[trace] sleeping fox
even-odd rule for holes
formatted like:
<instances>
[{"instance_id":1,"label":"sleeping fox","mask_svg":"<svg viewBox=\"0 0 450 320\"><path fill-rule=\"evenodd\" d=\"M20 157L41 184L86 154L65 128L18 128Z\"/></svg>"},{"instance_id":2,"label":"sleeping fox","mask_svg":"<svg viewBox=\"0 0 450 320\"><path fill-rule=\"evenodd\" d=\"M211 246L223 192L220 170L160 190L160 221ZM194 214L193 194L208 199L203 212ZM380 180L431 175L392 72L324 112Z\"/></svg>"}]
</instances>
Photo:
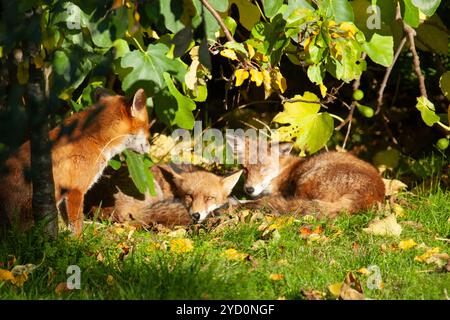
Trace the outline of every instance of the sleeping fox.
<instances>
[{"instance_id":1,"label":"sleeping fox","mask_svg":"<svg viewBox=\"0 0 450 320\"><path fill-rule=\"evenodd\" d=\"M238 181L242 171L236 172L224 177L215 174L192 166L179 167L167 165L156 165L151 168L154 177L156 196L151 197L147 196L142 201L119 190L114 196L114 206L110 208L112 220L119 222L132 221L148 225L152 223L159 223L169 227L177 225L186 225L192 223L202 223L211 212L224 206L228 203L228 198L233 188ZM125 180L119 185L133 184L128 178L127 184ZM111 179L108 184L113 184L118 182Z\"/></svg>"},{"instance_id":2,"label":"sleeping fox","mask_svg":"<svg viewBox=\"0 0 450 320\"><path fill-rule=\"evenodd\" d=\"M302 158L290 155L293 144L272 142L267 145L268 151L263 153L264 156L255 163L251 163L247 150L251 140L240 138L236 136L226 136L230 143L237 143L236 150L239 158L244 168L245 179L244 191L254 198L261 197L255 201L244 205L248 207L259 207L268 206L280 212L287 212L303 214L318 213L332 218L343 211L354 213L371 208L375 203L383 201L385 194L385 186L379 172L370 164L348 153L336 152L325 152L309 158Z\"/></svg>"},{"instance_id":3,"label":"sleeping fox","mask_svg":"<svg viewBox=\"0 0 450 320\"><path fill-rule=\"evenodd\" d=\"M96 104L79 113L73 115L49 133L52 145L51 150L53 174L55 186L55 198L58 205L65 200L69 228L78 236L82 233L84 195L99 178L111 158L127 148L140 153L149 153L149 122L146 104L146 97L143 89L139 89L135 94L133 100L129 101L122 96L112 96L102 95ZM0 174L0 221L5 221L10 225L14 221L18 221L21 229L27 229L34 224L31 205L32 191L32 185L26 174L30 167L30 141L21 146L5 163L6 170Z\"/></svg>"}]
</instances>

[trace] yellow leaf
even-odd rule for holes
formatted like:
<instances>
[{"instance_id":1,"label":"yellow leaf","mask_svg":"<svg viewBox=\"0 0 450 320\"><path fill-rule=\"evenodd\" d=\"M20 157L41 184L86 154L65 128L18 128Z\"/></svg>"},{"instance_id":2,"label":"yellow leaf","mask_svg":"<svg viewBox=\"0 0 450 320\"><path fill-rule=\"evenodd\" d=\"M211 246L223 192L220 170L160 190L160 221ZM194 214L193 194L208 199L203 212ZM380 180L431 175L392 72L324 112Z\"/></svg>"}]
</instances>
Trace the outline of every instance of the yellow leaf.
<instances>
[{"instance_id":1,"label":"yellow leaf","mask_svg":"<svg viewBox=\"0 0 450 320\"><path fill-rule=\"evenodd\" d=\"M249 77L249 73L247 70L243 69L239 69L235 71L236 82L235 85L237 86L241 86L244 81Z\"/></svg>"},{"instance_id":2,"label":"yellow leaf","mask_svg":"<svg viewBox=\"0 0 450 320\"><path fill-rule=\"evenodd\" d=\"M402 231L402 227L397 223L395 215L392 214L387 217L381 220L377 218L369 223L368 227L362 230L365 232L374 235L387 236L399 236Z\"/></svg>"},{"instance_id":3,"label":"yellow leaf","mask_svg":"<svg viewBox=\"0 0 450 320\"><path fill-rule=\"evenodd\" d=\"M354 35L357 33L358 29L353 23L349 22L342 22L339 27L340 29L345 31L348 32L351 37L354 38Z\"/></svg>"},{"instance_id":4,"label":"yellow leaf","mask_svg":"<svg viewBox=\"0 0 450 320\"><path fill-rule=\"evenodd\" d=\"M238 60L237 56L234 50L230 49L225 49L221 51L220 54L225 57L232 60Z\"/></svg>"},{"instance_id":5,"label":"yellow leaf","mask_svg":"<svg viewBox=\"0 0 450 320\"><path fill-rule=\"evenodd\" d=\"M339 297L341 288L342 288L343 283L341 282L337 283L335 283L328 286L328 289L333 296L338 297Z\"/></svg>"},{"instance_id":6,"label":"yellow leaf","mask_svg":"<svg viewBox=\"0 0 450 320\"><path fill-rule=\"evenodd\" d=\"M405 217L405 210L398 204L393 204L392 209L396 216L397 217L402 218L400 217Z\"/></svg>"},{"instance_id":7,"label":"yellow leaf","mask_svg":"<svg viewBox=\"0 0 450 320\"><path fill-rule=\"evenodd\" d=\"M284 279L284 275L282 274L271 274L270 277L271 280L274 281L279 281L283 279Z\"/></svg>"},{"instance_id":8,"label":"yellow leaf","mask_svg":"<svg viewBox=\"0 0 450 320\"><path fill-rule=\"evenodd\" d=\"M369 270L367 268L363 267L357 270L357 272L361 274L366 275L370 274Z\"/></svg>"},{"instance_id":9,"label":"yellow leaf","mask_svg":"<svg viewBox=\"0 0 450 320\"><path fill-rule=\"evenodd\" d=\"M407 239L409 240L404 240L400 241L398 247L403 250L407 250L415 247L418 244L412 239Z\"/></svg>"},{"instance_id":10,"label":"yellow leaf","mask_svg":"<svg viewBox=\"0 0 450 320\"><path fill-rule=\"evenodd\" d=\"M264 70L262 71L263 75L263 78L265 94L265 98L267 99L270 95L272 92L271 78L270 74L268 70Z\"/></svg>"},{"instance_id":11,"label":"yellow leaf","mask_svg":"<svg viewBox=\"0 0 450 320\"><path fill-rule=\"evenodd\" d=\"M23 272L23 273L14 277L14 280L11 280L11 284L12 283L18 287L22 287L25 282L27 281L28 277L28 272Z\"/></svg>"},{"instance_id":12,"label":"yellow leaf","mask_svg":"<svg viewBox=\"0 0 450 320\"><path fill-rule=\"evenodd\" d=\"M327 87L324 85L322 84L324 83L320 83L319 85L321 94L323 98L326 96L327 91Z\"/></svg>"},{"instance_id":13,"label":"yellow leaf","mask_svg":"<svg viewBox=\"0 0 450 320\"><path fill-rule=\"evenodd\" d=\"M329 20L328 23L328 27L330 28L336 25L336 22L333 20Z\"/></svg>"},{"instance_id":14,"label":"yellow leaf","mask_svg":"<svg viewBox=\"0 0 450 320\"><path fill-rule=\"evenodd\" d=\"M237 260L241 261L245 260L248 256L248 254L239 252L235 249L234 248L230 248L230 249L225 250L225 252L221 255L224 256L229 260Z\"/></svg>"},{"instance_id":15,"label":"yellow leaf","mask_svg":"<svg viewBox=\"0 0 450 320\"><path fill-rule=\"evenodd\" d=\"M312 41L313 37L309 37L307 38L306 38L303 45L306 52L307 50L308 52L308 48Z\"/></svg>"},{"instance_id":16,"label":"yellow leaf","mask_svg":"<svg viewBox=\"0 0 450 320\"><path fill-rule=\"evenodd\" d=\"M251 69L250 72L251 77L251 81L255 82L257 86L260 86L263 82L264 78L263 73L255 69Z\"/></svg>"},{"instance_id":17,"label":"yellow leaf","mask_svg":"<svg viewBox=\"0 0 450 320\"><path fill-rule=\"evenodd\" d=\"M170 252L179 253L184 253L193 251L193 247L194 248L192 240L183 238L179 239L174 239L170 241Z\"/></svg>"},{"instance_id":18,"label":"yellow leaf","mask_svg":"<svg viewBox=\"0 0 450 320\"><path fill-rule=\"evenodd\" d=\"M115 281L114 277L112 275L108 275L106 279L107 284L109 285L113 285Z\"/></svg>"},{"instance_id":19,"label":"yellow leaf","mask_svg":"<svg viewBox=\"0 0 450 320\"><path fill-rule=\"evenodd\" d=\"M14 275L8 270L0 269L0 281L14 281Z\"/></svg>"},{"instance_id":20,"label":"yellow leaf","mask_svg":"<svg viewBox=\"0 0 450 320\"><path fill-rule=\"evenodd\" d=\"M287 87L286 79L283 77L281 73L277 70L276 73L276 83L281 92L284 93L286 91Z\"/></svg>"},{"instance_id":21,"label":"yellow leaf","mask_svg":"<svg viewBox=\"0 0 450 320\"><path fill-rule=\"evenodd\" d=\"M426 252L421 255L415 257L414 259L415 261L427 263L428 259L429 259L434 255L439 253L440 252L440 248L439 247L435 247L435 248L430 249L426 251Z\"/></svg>"},{"instance_id":22,"label":"yellow leaf","mask_svg":"<svg viewBox=\"0 0 450 320\"><path fill-rule=\"evenodd\" d=\"M247 49L249 57L251 60L255 55L255 51L253 47L254 46L252 46L248 44L247 45Z\"/></svg>"}]
</instances>

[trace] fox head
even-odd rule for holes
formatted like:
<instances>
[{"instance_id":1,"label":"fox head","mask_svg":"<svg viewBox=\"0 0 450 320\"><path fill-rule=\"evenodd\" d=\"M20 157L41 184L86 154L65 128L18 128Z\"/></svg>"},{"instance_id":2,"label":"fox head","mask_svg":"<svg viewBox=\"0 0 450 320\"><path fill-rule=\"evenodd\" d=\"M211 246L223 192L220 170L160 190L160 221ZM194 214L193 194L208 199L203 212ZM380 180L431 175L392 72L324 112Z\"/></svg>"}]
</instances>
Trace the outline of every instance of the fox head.
<instances>
[{"instance_id":1,"label":"fox head","mask_svg":"<svg viewBox=\"0 0 450 320\"><path fill-rule=\"evenodd\" d=\"M242 170L225 177L222 177L209 172L200 170L189 172L184 171L176 172L172 170L173 182L176 186L178 195L184 204L188 209L193 220L200 223L213 211L223 206L228 202L228 198L233 188L238 181L241 174Z\"/></svg>"},{"instance_id":2,"label":"fox head","mask_svg":"<svg viewBox=\"0 0 450 320\"><path fill-rule=\"evenodd\" d=\"M248 138L243 138L233 135L227 137L228 142L232 143L236 143L235 148L239 161L242 164L245 177L244 190L246 193L252 197L257 197L270 194L272 191L272 182L281 174L281 162L282 158L288 156L292 150L293 144L288 142L271 142L257 147L257 154L253 155L248 154L251 149L251 143L257 143L256 140ZM264 150L260 149L263 147L267 149Z\"/></svg>"},{"instance_id":3,"label":"fox head","mask_svg":"<svg viewBox=\"0 0 450 320\"><path fill-rule=\"evenodd\" d=\"M111 105L118 107L119 116L115 115L110 115L116 117L116 118L110 120L109 126L122 138L118 141L113 141L111 144L114 149L129 149L142 154L148 153L150 150L149 135L149 127L150 127L148 114L146 106L146 96L144 90L142 89L137 90L132 100L128 102L123 96L111 95L103 89L98 89L96 92L96 98L99 104L108 107ZM112 153L117 153L123 150L116 150ZM117 122L118 125L114 126ZM117 144L115 148L113 146Z\"/></svg>"}]
</instances>

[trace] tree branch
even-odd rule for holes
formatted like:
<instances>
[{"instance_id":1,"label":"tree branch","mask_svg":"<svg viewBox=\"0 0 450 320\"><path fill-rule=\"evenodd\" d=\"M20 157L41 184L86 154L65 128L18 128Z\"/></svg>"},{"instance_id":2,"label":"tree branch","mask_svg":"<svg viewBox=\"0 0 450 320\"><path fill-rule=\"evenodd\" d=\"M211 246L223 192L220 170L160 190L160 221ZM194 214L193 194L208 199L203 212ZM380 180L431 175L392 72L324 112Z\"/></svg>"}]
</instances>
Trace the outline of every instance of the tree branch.
<instances>
[{"instance_id":1,"label":"tree branch","mask_svg":"<svg viewBox=\"0 0 450 320\"><path fill-rule=\"evenodd\" d=\"M213 16L216 20L223 31L228 41L234 42L235 41L233 37L230 32L226 26L224 22L216 10L211 6L207 0L200 0L203 5Z\"/></svg>"},{"instance_id":2,"label":"tree branch","mask_svg":"<svg viewBox=\"0 0 450 320\"><path fill-rule=\"evenodd\" d=\"M375 114L377 114L380 112L383 101L384 89L385 91L386 86L394 66L406 42L407 37L405 35L401 41L401 42L398 47L394 56L394 59L392 63L386 70L386 72L380 87L379 92L378 90L377 106Z\"/></svg>"},{"instance_id":3,"label":"tree branch","mask_svg":"<svg viewBox=\"0 0 450 320\"><path fill-rule=\"evenodd\" d=\"M425 78L421 70L420 65L420 59L417 52L415 45L415 41L414 39L417 34L416 31L405 23L404 24L404 30L406 33L408 37L410 44L410 51L412 52L413 56L413 61L415 69L416 74L418 78L419 82L420 91L422 96L427 97L427 93L425 83Z\"/></svg>"}]
</instances>

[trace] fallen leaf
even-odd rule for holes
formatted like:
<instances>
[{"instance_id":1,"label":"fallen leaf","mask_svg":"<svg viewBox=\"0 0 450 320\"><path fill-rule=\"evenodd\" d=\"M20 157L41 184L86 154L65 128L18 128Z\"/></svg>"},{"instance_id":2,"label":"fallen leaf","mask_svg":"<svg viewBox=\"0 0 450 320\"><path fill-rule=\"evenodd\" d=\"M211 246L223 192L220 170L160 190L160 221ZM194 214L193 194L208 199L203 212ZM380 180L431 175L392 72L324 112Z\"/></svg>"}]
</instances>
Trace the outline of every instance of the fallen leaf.
<instances>
[{"instance_id":1,"label":"fallen leaf","mask_svg":"<svg viewBox=\"0 0 450 320\"><path fill-rule=\"evenodd\" d=\"M2 269L0 269L0 281L14 281L14 276L11 271Z\"/></svg>"},{"instance_id":2,"label":"fallen leaf","mask_svg":"<svg viewBox=\"0 0 450 320\"><path fill-rule=\"evenodd\" d=\"M440 252L440 248L439 247L435 247L435 248L430 249L426 251L426 252L421 255L415 257L414 260L420 262L427 263L425 262L435 254L439 253Z\"/></svg>"},{"instance_id":3,"label":"fallen leaf","mask_svg":"<svg viewBox=\"0 0 450 320\"><path fill-rule=\"evenodd\" d=\"M345 283L344 283L341 288L339 296L342 300L365 300L365 298L363 294L352 288L349 284Z\"/></svg>"},{"instance_id":4,"label":"fallen leaf","mask_svg":"<svg viewBox=\"0 0 450 320\"><path fill-rule=\"evenodd\" d=\"M174 239L170 241L170 252L179 253L184 253L193 251L194 248L192 240L183 238L179 239Z\"/></svg>"},{"instance_id":5,"label":"fallen leaf","mask_svg":"<svg viewBox=\"0 0 450 320\"><path fill-rule=\"evenodd\" d=\"M402 250L407 250L413 248L417 246L417 244L413 239L409 239L407 240L403 240L399 242L398 247L399 248Z\"/></svg>"},{"instance_id":6,"label":"fallen leaf","mask_svg":"<svg viewBox=\"0 0 450 320\"><path fill-rule=\"evenodd\" d=\"M363 267L359 269L358 268L357 272L363 275L367 275L371 273L370 272L367 268Z\"/></svg>"},{"instance_id":7,"label":"fallen leaf","mask_svg":"<svg viewBox=\"0 0 450 320\"><path fill-rule=\"evenodd\" d=\"M317 290L306 290L302 289L301 292L302 295L308 300L323 300L325 296L325 293L322 292Z\"/></svg>"},{"instance_id":8,"label":"fallen leaf","mask_svg":"<svg viewBox=\"0 0 450 320\"><path fill-rule=\"evenodd\" d=\"M383 181L385 185L385 195L388 196L396 195L400 191L407 188L407 185L399 180L393 179L392 180L388 179L383 179Z\"/></svg>"},{"instance_id":9,"label":"fallen leaf","mask_svg":"<svg viewBox=\"0 0 450 320\"><path fill-rule=\"evenodd\" d=\"M241 261L245 260L248 256L248 254L239 252L235 249L233 248L232 248L225 250L225 251L222 255L226 257L229 260L236 260Z\"/></svg>"},{"instance_id":10,"label":"fallen leaf","mask_svg":"<svg viewBox=\"0 0 450 320\"><path fill-rule=\"evenodd\" d=\"M342 288L343 283L341 282L337 282L339 283L335 283L328 286L328 289L333 296L335 297L339 297L341 288Z\"/></svg>"},{"instance_id":11,"label":"fallen leaf","mask_svg":"<svg viewBox=\"0 0 450 320\"><path fill-rule=\"evenodd\" d=\"M397 222L395 215L392 214L381 220L377 218L370 222L367 228L363 229L364 232L375 235L384 236L398 236L402 233L402 228Z\"/></svg>"},{"instance_id":12,"label":"fallen leaf","mask_svg":"<svg viewBox=\"0 0 450 320\"><path fill-rule=\"evenodd\" d=\"M70 291L68 287L67 288L67 283L65 282L60 282L55 288L55 292L59 297L62 293Z\"/></svg>"},{"instance_id":13,"label":"fallen leaf","mask_svg":"<svg viewBox=\"0 0 450 320\"><path fill-rule=\"evenodd\" d=\"M406 216L405 211L401 205L394 203L392 207L392 209L396 217L401 218Z\"/></svg>"},{"instance_id":14,"label":"fallen leaf","mask_svg":"<svg viewBox=\"0 0 450 320\"><path fill-rule=\"evenodd\" d=\"M270 280L275 281L280 281L284 279L284 275L282 274L270 274Z\"/></svg>"},{"instance_id":15,"label":"fallen leaf","mask_svg":"<svg viewBox=\"0 0 450 320\"><path fill-rule=\"evenodd\" d=\"M172 231L167 234L169 237L178 238L183 238L185 237L187 233L186 229L182 228L179 228L179 229Z\"/></svg>"},{"instance_id":16,"label":"fallen leaf","mask_svg":"<svg viewBox=\"0 0 450 320\"><path fill-rule=\"evenodd\" d=\"M97 255L96 259L98 260L96 261L103 262L104 262L104 257L100 251Z\"/></svg>"},{"instance_id":17,"label":"fallen leaf","mask_svg":"<svg viewBox=\"0 0 450 320\"><path fill-rule=\"evenodd\" d=\"M115 280L113 276L112 275L108 275L106 279L106 283L109 285L113 285L115 282Z\"/></svg>"}]
</instances>

